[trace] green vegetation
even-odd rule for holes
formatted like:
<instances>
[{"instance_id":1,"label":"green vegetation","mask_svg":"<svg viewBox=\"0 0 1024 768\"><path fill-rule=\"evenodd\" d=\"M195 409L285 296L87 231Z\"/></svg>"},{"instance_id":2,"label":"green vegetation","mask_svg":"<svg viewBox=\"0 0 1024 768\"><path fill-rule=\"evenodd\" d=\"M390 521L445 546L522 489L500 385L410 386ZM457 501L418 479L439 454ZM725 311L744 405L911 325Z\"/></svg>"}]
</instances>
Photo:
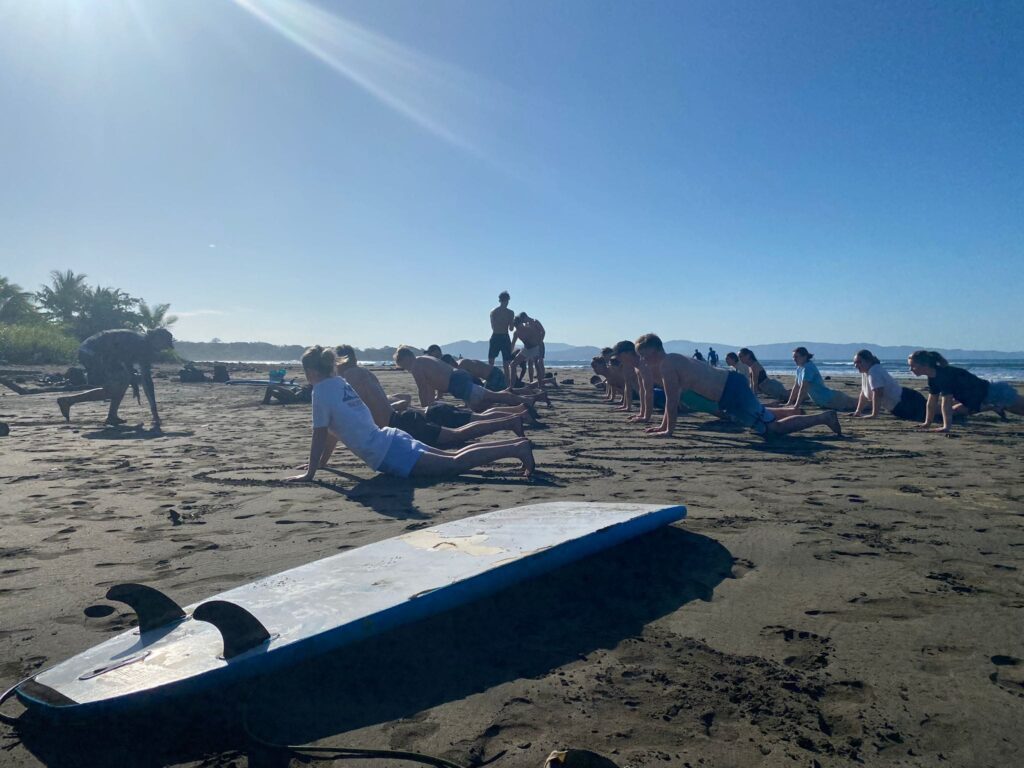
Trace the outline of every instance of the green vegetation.
<instances>
[{"instance_id":1,"label":"green vegetation","mask_svg":"<svg viewBox=\"0 0 1024 768\"><path fill-rule=\"evenodd\" d=\"M169 314L170 304L151 305L116 288L87 285L86 275L67 270L51 272L50 282L33 295L0 275L0 360L9 363L73 363L79 342L103 330L121 328L136 330L149 330L173 325L178 318Z\"/></svg>"}]
</instances>

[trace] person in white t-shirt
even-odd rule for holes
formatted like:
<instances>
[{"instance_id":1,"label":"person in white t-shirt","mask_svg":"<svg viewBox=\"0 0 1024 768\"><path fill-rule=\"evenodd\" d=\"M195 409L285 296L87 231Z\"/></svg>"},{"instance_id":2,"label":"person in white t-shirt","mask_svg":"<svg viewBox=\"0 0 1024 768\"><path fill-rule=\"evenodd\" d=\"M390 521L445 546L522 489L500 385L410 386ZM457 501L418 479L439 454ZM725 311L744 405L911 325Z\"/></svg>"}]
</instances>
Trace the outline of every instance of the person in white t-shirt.
<instances>
[{"instance_id":1,"label":"person in white t-shirt","mask_svg":"<svg viewBox=\"0 0 1024 768\"><path fill-rule=\"evenodd\" d=\"M399 429L377 426L369 410L348 382L336 375L334 350L316 346L307 349L301 358L306 378L312 386L312 437L309 461L303 468L304 473L288 479L297 482L312 482L317 470L326 466L339 440L373 470L400 477L454 475L480 465L508 458L519 459L522 463L524 476L529 476L535 468L531 442L525 438L478 444L455 451L447 451L430 447L418 441Z\"/></svg>"},{"instance_id":2,"label":"person in white t-shirt","mask_svg":"<svg viewBox=\"0 0 1024 768\"><path fill-rule=\"evenodd\" d=\"M896 418L919 422L924 421L926 409L926 400L921 393L913 389L901 386L884 368L877 357L865 348L856 353L853 362L861 377L861 389L856 408L853 413L853 417L876 418L883 410L891 412ZM870 403L870 413L862 412Z\"/></svg>"}]
</instances>

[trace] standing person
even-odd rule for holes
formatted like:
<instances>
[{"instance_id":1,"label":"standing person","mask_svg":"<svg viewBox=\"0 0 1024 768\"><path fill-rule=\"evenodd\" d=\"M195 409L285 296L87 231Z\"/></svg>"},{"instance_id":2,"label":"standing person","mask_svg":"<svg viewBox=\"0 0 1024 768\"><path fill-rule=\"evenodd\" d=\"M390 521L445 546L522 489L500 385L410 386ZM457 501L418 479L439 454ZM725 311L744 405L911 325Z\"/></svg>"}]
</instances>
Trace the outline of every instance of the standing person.
<instances>
[{"instance_id":1,"label":"standing person","mask_svg":"<svg viewBox=\"0 0 1024 768\"><path fill-rule=\"evenodd\" d=\"M718 404L718 408L734 421L763 436L767 434L785 434L820 425L826 426L839 436L842 432L835 410L813 415L793 415L793 409L767 409L751 391L738 373L714 368L677 354L666 353L659 337L654 334L645 334L636 341L636 350L649 366L655 379L661 381L665 393L666 403L678 402L681 392L689 390ZM646 431L658 437L666 437L672 434L677 418L677 408L666 407L661 425L649 427Z\"/></svg>"},{"instance_id":2,"label":"standing person","mask_svg":"<svg viewBox=\"0 0 1024 768\"><path fill-rule=\"evenodd\" d=\"M702 354L696 347L692 356L692 359L703 362L705 360Z\"/></svg>"},{"instance_id":3,"label":"standing person","mask_svg":"<svg viewBox=\"0 0 1024 768\"><path fill-rule=\"evenodd\" d=\"M816 365L812 362L813 354L801 345L793 350L792 357L797 366L796 381L785 407L799 408L808 397L820 407L833 410L854 410L858 401L846 393L828 388Z\"/></svg>"},{"instance_id":4,"label":"standing person","mask_svg":"<svg viewBox=\"0 0 1024 768\"><path fill-rule=\"evenodd\" d=\"M717 353L714 348L709 346L708 356L708 360L709 364L713 367L717 367L719 361L719 357Z\"/></svg>"},{"instance_id":5,"label":"standing person","mask_svg":"<svg viewBox=\"0 0 1024 768\"><path fill-rule=\"evenodd\" d=\"M173 337L167 329L161 328L142 333L123 329L106 330L89 337L79 346L78 357L87 372L89 383L96 388L70 396L57 398L58 406L66 421L70 421L70 408L77 403L111 400L105 424L118 425L125 422L118 414L118 409L129 386L134 388L137 400L139 399L136 375L140 378L151 410L153 431L161 431L161 421L158 415L151 366L162 350L173 348Z\"/></svg>"},{"instance_id":6,"label":"standing person","mask_svg":"<svg viewBox=\"0 0 1024 768\"><path fill-rule=\"evenodd\" d=\"M971 414L986 410L994 410L1002 416L1006 410L1019 415L1024 415L1024 397L1008 382L991 382L976 376L965 369L950 365L939 352L919 350L907 357L911 372L916 376L926 376L928 380L929 395L927 399L925 419L919 426L923 428L929 428L937 410L941 410L943 423L941 427L935 427L932 431L943 432L951 431L953 412Z\"/></svg>"},{"instance_id":7,"label":"standing person","mask_svg":"<svg viewBox=\"0 0 1024 768\"><path fill-rule=\"evenodd\" d=\"M926 402L924 396L916 390L900 385L884 368L877 357L866 348L856 352L853 362L861 377L861 389L856 408L852 415L867 418L875 418L884 410L891 412L898 419L921 422L926 416ZM870 413L862 413L870 403Z\"/></svg>"},{"instance_id":8,"label":"standing person","mask_svg":"<svg viewBox=\"0 0 1024 768\"><path fill-rule=\"evenodd\" d=\"M510 295L507 291L503 291L498 295L499 305L490 312L490 324L493 331L489 341L488 364L493 367L499 353L501 354L503 369L506 381L512 382L510 366L513 346L509 333L513 330L514 313L508 306Z\"/></svg>"},{"instance_id":9,"label":"standing person","mask_svg":"<svg viewBox=\"0 0 1024 768\"><path fill-rule=\"evenodd\" d=\"M399 429L377 426L369 410L349 383L336 374L335 351L318 346L307 349L301 358L304 372L313 389L312 402L312 435L309 459L303 474L288 478L294 482L311 482L318 469L326 467L339 440L373 470L403 478L454 475L480 465L508 458L518 459L522 464L524 477L532 474L535 465L530 441L524 438L471 446L457 451L446 451L428 446Z\"/></svg>"},{"instance_id":10,"label":"standing person","mask_svg":"<svg viewBox=\"0 0 1024 768\"><path fill-rule=\"evenodd\" d=\"M776 400L787 401L789 397L789 391L782 382L776 379L769 377L757 359L753 351L747 348L742 348L738 354L739 361L748 366L750 383L752 391L763 394Z\"/></svg>"},{"instance_id":11,"label":"standing person","mask_svg":"<svg viewBox=\"0 0 1024 768\"><path fill-rule=\"evenodd\" d=\"M514 318L514 332L512 346L518 340L523 341L523 350L519 352L516 359L527 364L534 363L538 383L542 388L545 384L544 365L544 339L546 335L546 331L539 320L529 317L524 311Z\"/></svg>"}]
</instances>

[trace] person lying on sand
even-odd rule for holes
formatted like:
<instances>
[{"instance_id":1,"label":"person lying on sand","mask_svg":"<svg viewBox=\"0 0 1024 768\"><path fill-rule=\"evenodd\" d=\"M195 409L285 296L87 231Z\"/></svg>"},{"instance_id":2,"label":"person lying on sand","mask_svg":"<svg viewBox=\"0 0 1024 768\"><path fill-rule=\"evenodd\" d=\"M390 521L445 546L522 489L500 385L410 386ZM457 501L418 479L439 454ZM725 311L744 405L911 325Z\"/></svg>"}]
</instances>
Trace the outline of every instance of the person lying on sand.
<instances>
[{"instance_id":1,"label":"person lying on sand","mask_svg":"<svg viewBox=\"0 0 1024 768\"><path fill-rule=\"evenodd\" d=\"M277 401L280 405L310 403L312 399L312 388L308 385L301 386L293 384L289 385L281 384L270 384L266 388L262 404L265 405L271 404L272 399Z\"/></svg>"},{"instance_id":2,"label":"person lying on sand","mask_svg":"<svg viewBox=\"0 0 1024 768\"><path fill-rule=\"evenodd\" d=\"M479 411L495 405L524 405L533 406L535 397L504 392L493 392L473 383L473 378L467 371L453 368L444 362L425 355L417 356L411 347L402 345L394 352L394 360L397 367L412 374L417 386L421 406L428 407L446 393L464 401L473 411Z\"/></svg>"},{"instance_id":3,"label":"person lying on sand","mask_svg":"<svg viewBox=\"0 0 1024 768\"><path fill-rule=\"evenodd\" d=\"M740 362L746 365L749 370L749 379L751 390L776 400L786 402L789 397L789 391L782 382L776 379L769 377L757 359L755 354L749 348L741 348L737 355Z\"/></svg>"},{"instance_id":4,"label":"person lying on sand","mask_svg":"<svg viewBox=\"0 0 1024 768\"><path fill-rule=\"evenodd\" d=\"M933 428L937 432L950 432L954 414L972 414L987 410L994 410L1004 419L1006 410L1018 415L1024 415L1024 397L1008 382L991 382L976 376L965 369L950 365L939 352L919 350L908 356L908 364L914 376L927 376L929 390L924 421L917 426L924 428L930 427L938 409L942 415L942 426Z\"/></svg>"},{"instance_id":5,"label":"person lying on sand","mask_svg":"<svg viewBox=\"0 0 1024 768\"><path fill-rule=\"evenodd\" d=\"M654 379L662 384L667 403L677 402L682 391L690 390L707 399L717 402L719 409L733 420L761 435L790 433L823 424L837 434L841 434L841 428L835 410L813 415L793 415L791 410L766 408L756 397L738 373L709 366L678 354L666 353L659 337L652 333L639 338L634 347L650 368ZM675 408L666 408L661 425L647 428L647 432L659 437L666 437L672 434L677 416Z\"/></svg>"},{"instance_id":6,"label":"person lying on sand","mask_svg":"<svg viewBox=\"0 0 1024 768\"><path fill-rule=\"evenodd\" d=\"M73 405L85 402L96 402L110 399L110 404L106 424L115 426L126 422L118 416L118 409L129 386L133 387L138 401L137 370L151 410L153 430L160 431L161 423L157 409L151 366L162 350L173 348L173 337L168 330L161 328L142 333L120 329L103 331L87 338L79 347L78 358L86 370L89 382L94 388L78 394L56 399L65 421L70 421L70 410Z\"/></svg>"},{"instance_id":7,"label":"person lying on sand","mask_svg":"<svg viewBox=\"0 0 1024 768\"><path fill-rule=\"evenodd\" d=\"M667 401L664 390L655 386L653 375L641 356L637 355L634 343L630 341L621 341L615 346L613 359L618 359L626 370L632 369L635 375L635 380L639 386L636 395L639 400L641 408L640 414L629 417L630 422L648 423L652 420L654 409L659 408L663 409ZM677 413L701 412L724 418L716 403L690 390L682 390L676 404Z\"/></svg>"},{"instance_id":8,"label":"person lying on sand","mask_svg":"<svg viewBox=\"0 0 1024 768\"><path fill-rule=\"evenodd\" d=\"M309 462L303 467L304 473L287 479L294 482L311 482L318 469L326 467L339 440L373 470L402 478L454 475L478 466L509 458L521 461L523 476L531 476L535 466L531 442L524 438L471 446L455 451L447 451L427 446L401 430L390 427L378 428L369 409L349 383L336 373L336 358L333 350L317 346L306 349L301 359L307 380L313 386L312 435Z\"/></svg>"},{"instance_id":9,"label":"person lying on sand","mask_svg":"<svg viewBox=\"0 0 1024 768\"><path fill-rule=\"evenodd\" d=\"M901 385L885 370L876 356L867 349L862 349L855 354L853 361L855 367L861 375L861 390L853 417L876 418L883 410L888 411L898 419L920 422L926 417L926 400L920 392ZM870 413L862 413L870 403Z\"/></svg>"},{"instance_id":10,"label":"person lying on sand","mask_svg":"<svg viewBox=\"0 0 1024 768\"><path fill-rule=\"evenodd\" d=\"M835 410L852 410L856 408L857 400L843 392L826 387L823 378L812 360L813 355L803 346L793 349L792 357L797 366L796 381L785 407L798 408L809 397L813 402L823 408Z\"/></svg>"},{"instance_id":11,"label":"person lying on sand","mask_svg":"<svg viewBox=\"0 0 1024 768\"><path fill-rule=\"evenodd\" d=\"M550 399L544 389L537 384L529 384L518 386L509 386L502 369L489 365L485 362L468 358L462 358L454 362L455 367L468 372L474 378L474 382L493 392L509 391L519 395L536 396L543 400L550 406Z\"/></svg>"},{"instance_id":12,"label":"person lying on sand","mask_svg":"<svg viewBox=\"0 0 1024 768\"><path fill-rule=\"evenodd\" d=\"M369 410L378 427L394 427L433 447L455 446L506 429L512 430L519 438L524 436L522 415L505 415L501 418L478 421L455 428L443 427L429 421L423 410L395 409L376 376L370 371L358 365L355 350L349 345L340 345L335 349L337 360L337 373L349 383Z\"/></svg>"}]
</instances>

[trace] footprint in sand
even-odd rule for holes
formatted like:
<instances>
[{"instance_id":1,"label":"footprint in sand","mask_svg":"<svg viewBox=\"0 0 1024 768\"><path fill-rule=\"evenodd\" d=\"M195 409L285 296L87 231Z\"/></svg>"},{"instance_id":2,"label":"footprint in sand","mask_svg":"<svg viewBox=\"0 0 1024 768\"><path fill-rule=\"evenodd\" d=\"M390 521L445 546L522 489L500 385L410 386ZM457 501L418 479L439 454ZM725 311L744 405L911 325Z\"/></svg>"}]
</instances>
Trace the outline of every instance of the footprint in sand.
<instances>
[{"instance_id":1,"label":"footprint in sand","mask_svg":"<svg viewBox=\"0 0 1024 768\"><path fill-rule=\"evenodd\" d=\"M833 650L829 642L829 638L810 631L793 629L779 625L764 626L761 633L763 637L779 639L785 644L784 652L790 655L783 657L783 664L790 667L806 671L816 670L828 666L830 654Z\"/></svg>"},{"instance_id":2,"label":"footprint in sand","mask_svg":"<svg viewBox=\"0 0 1024 768\"><path fill-rule=\"evenodd\" d=\"M1024 698L1024 663L1018 658L1006 655L995 655L990 658L991 663L998 668L989 675L989 679L996 685L1002 689L1021 698Z\"/></svg>"}]
</instances>

